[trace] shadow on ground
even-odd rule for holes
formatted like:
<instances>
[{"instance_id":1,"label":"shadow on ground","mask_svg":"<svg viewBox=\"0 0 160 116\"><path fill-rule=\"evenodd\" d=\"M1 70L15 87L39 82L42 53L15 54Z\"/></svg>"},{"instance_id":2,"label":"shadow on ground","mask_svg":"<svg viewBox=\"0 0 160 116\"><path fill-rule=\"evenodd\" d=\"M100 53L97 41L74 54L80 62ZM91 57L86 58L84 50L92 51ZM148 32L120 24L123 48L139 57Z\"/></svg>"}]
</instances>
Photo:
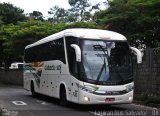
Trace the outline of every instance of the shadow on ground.
<instances>
[{"instance_id":1,"label":"shadow on ground","mask_svg":"<svg viewBox=\"0 0 160 116\"><path fill-rule=\"evenodd\" d=\"M120 110L122 111L126 109L120 108L119 108L115 105L84 105L72 103L69 102L67 106L62 106L64 107L71 108L78 111L115 111ZM39 94L34 98L35 99L36 99L51 103L55 105L59 105L60 107L59 101L60 100L52 97L51 97ZM34 96L29 95L30 98L31 96L33 100L33 97Z\"/></svg>"}]
</instances>

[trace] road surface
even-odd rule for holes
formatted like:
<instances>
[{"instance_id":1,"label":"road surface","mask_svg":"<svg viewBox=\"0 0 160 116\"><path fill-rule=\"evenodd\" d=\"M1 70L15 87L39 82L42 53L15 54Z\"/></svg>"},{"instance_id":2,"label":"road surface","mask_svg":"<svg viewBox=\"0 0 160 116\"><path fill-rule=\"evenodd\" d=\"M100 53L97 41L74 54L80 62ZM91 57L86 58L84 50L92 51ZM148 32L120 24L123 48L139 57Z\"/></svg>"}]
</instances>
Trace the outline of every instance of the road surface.
<instances>
[{"instance_id":1,"label":"road surface","mask_svg":"<svg viewBox=\"0 0 160 116\"><path fill-rule=\"evenodd\" d=\"M110 106L106 105L100 105L88 106L73 104L68 105L70 106L64 107L60 106L58 100L53 98L41 95L35 98L32 97L30 92L25 90L21 87L17 86L4 85L0 85L0 108L2 109L3 113L4 114L12 116L134 116L160 116L160 109L153 108L145 106L133 104L113 105Z\"/></svg>"}]
</instances>

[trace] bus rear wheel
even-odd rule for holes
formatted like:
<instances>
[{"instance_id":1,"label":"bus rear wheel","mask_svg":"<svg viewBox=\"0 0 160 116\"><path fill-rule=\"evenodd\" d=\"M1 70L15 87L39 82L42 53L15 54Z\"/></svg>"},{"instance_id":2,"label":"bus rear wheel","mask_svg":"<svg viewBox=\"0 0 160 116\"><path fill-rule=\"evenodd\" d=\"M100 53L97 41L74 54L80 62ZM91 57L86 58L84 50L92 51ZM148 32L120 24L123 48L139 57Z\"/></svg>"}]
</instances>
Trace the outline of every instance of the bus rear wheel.
<instances>
[{"instance_id":1,"label":"bus rear wheel","mask_svg":"<svg viewBox=\"0 0 160 116\"><path fill-rule=\"evenodd\" d=\"M60 92L60 105L65 106L67 106L68 102L67 101L66 91L64 87L61 87Z\"/></svg>"}]
</instances>

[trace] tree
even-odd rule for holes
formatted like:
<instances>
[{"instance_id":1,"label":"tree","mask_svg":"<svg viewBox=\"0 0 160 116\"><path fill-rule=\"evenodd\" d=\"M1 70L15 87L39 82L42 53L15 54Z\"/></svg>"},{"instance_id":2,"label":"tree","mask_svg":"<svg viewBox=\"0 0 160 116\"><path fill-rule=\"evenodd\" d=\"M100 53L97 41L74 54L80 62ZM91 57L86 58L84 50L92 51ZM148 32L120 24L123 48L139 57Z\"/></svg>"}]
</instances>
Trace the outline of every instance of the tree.
<instances>
[{"instance_id":1,"label":"tree","mask_svg":"<svg viewBox=\"0 0 160 116\"><path fill-rule=\"evenodd\" d=\"M16 21L24 21L25 19L25 15L23 14L24 10L20 9L21 8L16 7L9 3L0 3L0 22L2 23L3 22L5 24L14 23L14 24L18 22Z\"/></svg>"},{"instance_id":2,"label":"tree","mask_svg":"<svg viewBox=\"0 0 160 116\"><path fill-rule=\"evenodd\" d=\"M3 29L1 27L0 33L1 31L0 36L5 39L5 42L3 44L3 50L5 54L11 54L13 57L18 58L16 57L21 57L23 56L24 48L29 44L34 43L34 42L47 36L55 33L60 31L64 29L66 24L62 23L56 24L51 23L47 21L31 20L24 22L19 22L15 25L11 24L7 25L4 26Z\"/></svg>"},{"instance_id":3,"label":"tree","mask_svg":"<svg viewBox=\"0 0 160 116\"><path fill-rule=\"evenodd\" d=\"M101 28L97 26L95 22L76 22L69 25L66 25L65 29L66 28L90 28L94 29Z\"/></svg>"},{"instance_id":4,"label":"tree","mask_svg":"<svg viewBox=\"0 0 160 116\"><path fill-rule=\"evenodd\" d=\"M90 13L91 12L87 11L87 7L89 9L90 6L89 1L90 0L69 0L69 4L71 5L71 9L68 10L72 13L70 14L75 14L71 16L75 16L75 18L81 21L89 20L90 18Z\"/></svg>"},{"instance_id":5,"label":"tree","mask_svg":"<svg viewBox=\"0 0 160 116\"><path fill-rule=\"evenodd\" d=\"M91 4L90 2L89 4L89 0L68 0L69 4L70 4L71 8L66 10L66 9L58 7L59 6L55 6L48 11L48 15L49 14L52 16L47 20L54 22L61 22L70 23L82 21L92 21L93 17L93 13L90 12L95 11L93 12L100 10L100 3L99 3L92 5Z\"/></svg>"},{"instance_id":6,"label":"tree","mask_svg":"<svg viewBox=\"0 0 160 116\"><path fill-rule=\"evenodd\" d=\"M67 28L97 28L96 23L88 22L78 22L70 24L60 23L54 24L47 21L31 20L24 22L18 22L16 25L12 24L5 25L1 28L0 33L0 38L4 39L3 40L2 48L1 47L0 50L2 49L3 53L6 55L2 58L4 61L5 57L12 56L11 59L11 61L16 61L17 59L22 57L24 53L24 49L27 45L35 42L47 36L58 32L63 30Z\"/></svg>"},{"instance_id":7,"label":"tree","mask_svg":"<svg viewBox=\"0 0 160 116\"><path fill-rule=\"evenodd\" d=\"M29 15L31 18L32 19L41 20L45 20L43 18L43 14L41 12L37 11L33 11L32 13L29 13Z\"/></svg>"},{"instance_id":8,"label":"tree","mask_svg":"<svg viewBox=\"0 0 160 116\"><path fill-rule=\"evenodd\" d=\"M154 0L114 0L109 2L109 6L110 6L107 10L98 12L97 15L97 23L103 27L105 29L116 31L123 34L127 37L129 41L133 46L140 47L158 47L160 40L159 38L160 34L158 30L160 30L160 11L159 9L160 1Z\"/></svg>"},{"instance_id":9,"label":"tree","mask_svg":"<svg viewBox=\"0 0 160 116\"><path fill-rule=\"evenodd\" d=\"M54 6L54 7L49 10L51 11L47 11L49 12L47 13L51 15L51 19L50 17L49 20L55 23L62 22L67 23L65 22L69 22L68 19L68 15L69 17L68 11L63 8L59 8L58 6Z\"/></svg>"}]
</instances>

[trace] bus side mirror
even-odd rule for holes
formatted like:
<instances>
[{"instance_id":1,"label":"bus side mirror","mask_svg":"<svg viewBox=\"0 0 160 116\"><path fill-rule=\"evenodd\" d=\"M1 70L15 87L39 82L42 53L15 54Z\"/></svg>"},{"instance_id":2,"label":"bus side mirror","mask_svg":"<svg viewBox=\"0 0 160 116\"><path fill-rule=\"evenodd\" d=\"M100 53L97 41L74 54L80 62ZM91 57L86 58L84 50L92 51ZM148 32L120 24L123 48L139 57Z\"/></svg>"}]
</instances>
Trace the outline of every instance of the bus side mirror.
<instances>
[{"instance_id":1,"label":"bus side mirror","mask_svg":"<svg viewBox=\"0 0 160 116\"><path fill-rule=\"evenodd\" d=\"M76 55L76 60L77 62L81 62L81 50L79 46L75 44L71 44L71 47L73 47L75 51Z\"/></svg>"},{"instance_id":2,"label":"bus side mirror","mask_svg":"<svg viewBox=\"0 0 160 116\"><path fill-rule=\"evenodd\" d=\"M137 62L138 64L142 63L142 53L141 53L139 49L138 51L138 49L134 47L130 47L130 48L137 57Z\"/></svg>"}]
</instances>

